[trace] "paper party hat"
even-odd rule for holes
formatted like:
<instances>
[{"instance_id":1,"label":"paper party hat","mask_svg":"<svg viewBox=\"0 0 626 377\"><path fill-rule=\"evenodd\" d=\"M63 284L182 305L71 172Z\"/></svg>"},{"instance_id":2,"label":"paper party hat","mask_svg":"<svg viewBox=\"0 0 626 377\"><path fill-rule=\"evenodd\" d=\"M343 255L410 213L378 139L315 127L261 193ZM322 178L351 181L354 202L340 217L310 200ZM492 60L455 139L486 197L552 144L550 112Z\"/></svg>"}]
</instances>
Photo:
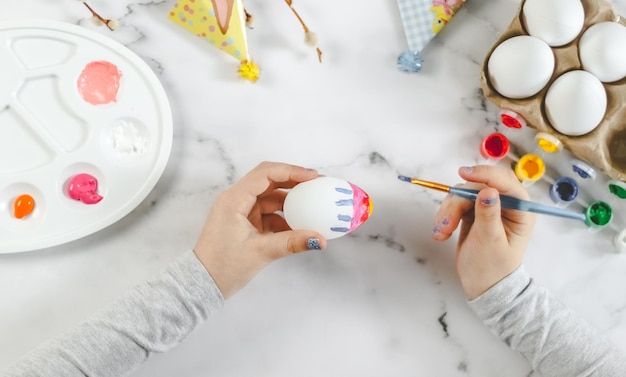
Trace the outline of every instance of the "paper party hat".
<instances>
[{"instance_id":1,"label":"paper party hat","mask_svg":"<svg viewBox=\"0 0 626 377\"><path fill-rule=\"evenodd\" d=\"M248 50L245 26L245 14L243 5L241 0L178 0L169 13L169 19L224 51L242 62L250 61Z\"/></svg>"},{"instance_id":2,"label":"paper party hat","mask_svg":"<svg viewBox=\"0 0 626 377\"><path fill-rule=\"evenodd\" d=\"M169 18L177 24L214 45L237 59L241 62L239 66L239 74L244 78L254 82L258 79L260 72L258 66L250 60L247 46L246 31L247 22L252 22L252 16L244 8L242 0L178 0L169 13ZM293 0L284 0L291 10L301 25L305 34L305 43L309 46L315 48L320 63L322 59L322 52L317 46L317 37L307 26L293 6Z\"/></svg>"},{"instance_id":3,"label":"paper party hat","mask_svg":"<svg viewBox=\"0 0 626 377\"><path fill-rule=\"evenodd\" d=\"M398 62L398 68L406 72L418 72L421 68L421 58L418 53L437 35L454 15L459 8L464 4L465 0L397 0L398 5L406 37L409 50L400 55Z\"/></svg>"}]
</instances>

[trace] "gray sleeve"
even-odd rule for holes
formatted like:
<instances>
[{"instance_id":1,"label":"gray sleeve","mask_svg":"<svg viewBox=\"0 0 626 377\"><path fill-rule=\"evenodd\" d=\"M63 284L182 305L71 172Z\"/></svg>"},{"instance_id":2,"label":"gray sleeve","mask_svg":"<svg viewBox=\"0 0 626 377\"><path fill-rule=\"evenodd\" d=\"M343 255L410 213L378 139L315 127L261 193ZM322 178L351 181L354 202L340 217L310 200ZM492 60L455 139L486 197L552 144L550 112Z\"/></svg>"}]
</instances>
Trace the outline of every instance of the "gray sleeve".
<instances>
[{"instance_id":1,"label":"gray sleeve","mask_svg":"<svg viewBox=\"0 0 626 377\"><path fill-rule=\"evenodd\" d=\"M184 340L190 332L205 320L210 314L223 306L224 300L218 288L206 270L192 251L187 251L161 273L154 278L130 290L116 303L75 328L45 343L25 356L6 371L6 377L43 376L67 377L94 376L126 376L140 366L151 354L166 351Z\"/></svg>"},{"instance_id":2,"label":"gray sleeve","mask_svg":"<svg viewBox=\"0 0 626 377\"><path fill-rule=\"evenodd\" d=\"M581 318L549 294L548 290L534 283L522 266L479 297L469 302L470 306L491 330L511 348L520 352L543 377L588 377L595 376L602 377L623 376L626 365L626 355L607 339L601 337Z\"/></svg>"}]
</instances>

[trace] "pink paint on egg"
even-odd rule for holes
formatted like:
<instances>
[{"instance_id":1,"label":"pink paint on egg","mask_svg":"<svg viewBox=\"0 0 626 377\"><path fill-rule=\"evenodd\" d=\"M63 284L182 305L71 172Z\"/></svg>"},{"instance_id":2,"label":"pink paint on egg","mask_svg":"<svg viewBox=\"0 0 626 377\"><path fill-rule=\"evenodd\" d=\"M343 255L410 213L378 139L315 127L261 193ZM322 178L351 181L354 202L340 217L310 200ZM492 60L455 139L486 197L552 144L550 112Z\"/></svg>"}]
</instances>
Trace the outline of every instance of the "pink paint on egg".
<instances>
[{"instance_id":1,"label":"pink paint on egg","mask_svg":"<svg viewBox=\"0 0 626 377\"><path fill-rule=\"evenodd\" d=\"M117 96L120 85L121 73L115 65L106 61L94 61L87 64L80 75L77 81L77 88L80 94L85 101L91 104L96 105L106 104L117 101Z\"/></svg>"},{"instance_id":2,"label":"pink paint on egg","mask_svg":"<svg viewBox=\"0 0 626 377\"><path fill-rule=\"evenodd\" d=\"M71 178L67 186L67 193L70 198L80 201L86 204L95 204L101 201L103 197L97 193L98 187L98 180L92 175L82 173L84 174L79 174Z\"/></svg>"},{"instance_id":3,"label":"pink paint on egg","mask_svg":"<svg viewBox=\"0 0 626 377\"><path fill-rule=\"evenodd\" d=\"M365 222L370 216L373 210L373 204L368 194L359 187L349 182L348 182L354 192L353 196L354 206L354 214L353 218L351 222L350 231L351 232L357 228Z\"/></svg>"}]
</instances>

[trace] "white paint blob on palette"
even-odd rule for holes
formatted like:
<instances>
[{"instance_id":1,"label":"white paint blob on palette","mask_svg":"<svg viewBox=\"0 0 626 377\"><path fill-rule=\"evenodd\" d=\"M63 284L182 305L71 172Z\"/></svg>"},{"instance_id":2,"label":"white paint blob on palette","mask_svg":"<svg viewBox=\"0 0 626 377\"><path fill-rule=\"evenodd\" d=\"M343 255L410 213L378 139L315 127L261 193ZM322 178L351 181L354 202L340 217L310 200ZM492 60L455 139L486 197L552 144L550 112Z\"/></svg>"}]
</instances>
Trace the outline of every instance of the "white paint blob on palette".
<instances>
[{"instance_id":1,"label":"white paint blob on palette","mask_svg":"<svg viewBox=\"0 0 626 377\"><path fill-rule=\"evenodd\" d=\"M144 200L164 171L172 146L172 116L167 96L157 77L146 63L129 49L107 37L75 25L45 21L2 21L0 25L0 254L39 249L61 244L89 235L121 219Z\"/></svg>"}]
</instances>

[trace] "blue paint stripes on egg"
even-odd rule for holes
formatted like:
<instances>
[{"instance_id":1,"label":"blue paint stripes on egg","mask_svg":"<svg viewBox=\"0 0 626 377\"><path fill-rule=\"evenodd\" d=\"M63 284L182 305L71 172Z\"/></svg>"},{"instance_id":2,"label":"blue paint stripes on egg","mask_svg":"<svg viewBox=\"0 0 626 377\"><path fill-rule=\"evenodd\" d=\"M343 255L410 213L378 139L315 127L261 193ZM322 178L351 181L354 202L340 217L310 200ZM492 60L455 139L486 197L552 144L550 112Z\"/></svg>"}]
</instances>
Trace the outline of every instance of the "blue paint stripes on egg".
<instances>
[{"instance_id":1,"label":"blue paint stripes on egg","mask_svg":"<svg viewBox=\"0 0 626 377\"><path fill-rule=\"evenodd\" d=\"M347 222L351 222L353 219L353 217L348 215L342 215L340 214L337 216L338 220Z\"/></svg>"},{"instance_id":2,"label":"blue paint stripes on egg","mask_svg":"<svg viewBox=\"0 0 626 377\"><path fill-rule=\"evenodd\" d=\"M349 189L339 187L335 187L335 191L345 194L350 195L354 194L353 193L353 191Z\"/></svg>"},{"instance_id":3,"label":"blue paint stripes on egg","mask_svg":"<svg viewBox=\"0 0 626 377\"><path fill-rule=\"evenodd\" d=\"M335 201L335 205L340 206L351 206L351 208L354 204L353 200L351 199L343 199L341 200Z\"/></svg>"},{"instance_id":4,"label":"blue paint stripes on egg","mask_svg":"<svg viewBox=\"0 0 626 377\"><path fill-rule=\"evenodd\" d=\"M331 227L330 230L334 232L338 232L345 233L349 231L351 229L344 227Z\"/></svg>"}]
</instances>

